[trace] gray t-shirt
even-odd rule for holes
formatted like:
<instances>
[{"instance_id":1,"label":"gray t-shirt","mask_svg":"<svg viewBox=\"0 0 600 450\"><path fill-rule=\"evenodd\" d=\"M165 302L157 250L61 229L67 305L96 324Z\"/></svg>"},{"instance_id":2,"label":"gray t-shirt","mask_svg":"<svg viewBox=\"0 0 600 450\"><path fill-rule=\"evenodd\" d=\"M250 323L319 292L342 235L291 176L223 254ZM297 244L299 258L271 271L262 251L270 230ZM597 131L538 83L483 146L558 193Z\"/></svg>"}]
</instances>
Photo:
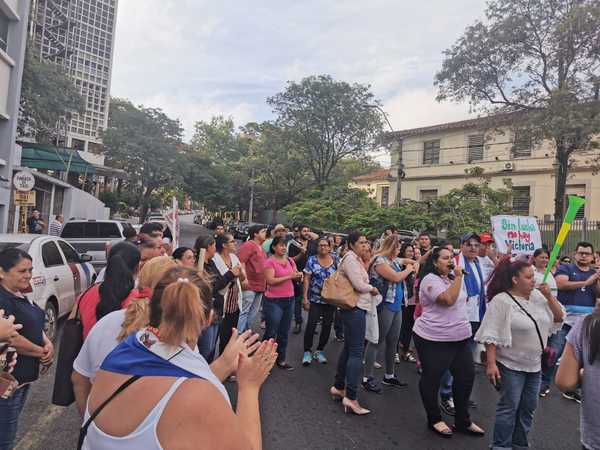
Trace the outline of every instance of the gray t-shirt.
<instances>
[{"instance_id":1,"label":"gray t-shirt","mask_svg":"<svg viewBox=\"0 0 600 450\"><path fill-rule=\"evenodd\" d=\"M567 337L567 341L573 348L580 367L584 369L582 384L582 403L580 411L581 443L587 448L592 449L600 449L600 361L597 357L593 364L589 364L589 351L590 349L589 340L584 331L584 318L582 318L574 324Z\"/></svg>"}]
</instances>

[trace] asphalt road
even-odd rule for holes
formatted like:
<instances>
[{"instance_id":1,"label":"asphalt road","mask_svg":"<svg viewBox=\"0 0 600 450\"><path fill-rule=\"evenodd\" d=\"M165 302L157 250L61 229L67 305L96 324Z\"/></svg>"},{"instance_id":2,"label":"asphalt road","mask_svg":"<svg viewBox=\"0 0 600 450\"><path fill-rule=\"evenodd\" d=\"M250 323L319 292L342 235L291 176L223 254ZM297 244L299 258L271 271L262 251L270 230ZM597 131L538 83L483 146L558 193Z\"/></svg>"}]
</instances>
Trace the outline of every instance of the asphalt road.
<instances>
[{"instance_id":1,"label":"asphalt road","mask_svg":"<svg viewBox=\"0 0 600 450\"><path fill-rule=\"evenodd\" d=\"M261 412L264 448L269 450L322 449L486 449L492 432L497 394L486 381L483 373L478 373L472 398L479 406L472 411L472 419L489 432L484 439L458 435L449 440L439 438L426 429L424 412L418 392L418 375L414 364L402 363L397 366L399 377L409 382L408 388L386 388L382 396L360 391L359 400L374 412L364 417L345 415L339 402L333 402L327 392L333 381L336 358L343 344L332 340L326 349L330 364L301 367L302 347L302 335L291 335L288 351L289 361L297 368L290 373L275 369L263 387L261 395ZM19 423L18 449L63 450L76 448L80 418L74 406L63 408L50 405L51 393L54 373L50 373L34 384ZM580 449L579 434L578 404L563 399L555 388L548 397L540 400L531 437L532 448L552 450ZM182 245L191 245L196 236L207 231L184 220L182 224ZM235 384L228 384L227 389L235 402Z\"/></svg>"}]
</instances>

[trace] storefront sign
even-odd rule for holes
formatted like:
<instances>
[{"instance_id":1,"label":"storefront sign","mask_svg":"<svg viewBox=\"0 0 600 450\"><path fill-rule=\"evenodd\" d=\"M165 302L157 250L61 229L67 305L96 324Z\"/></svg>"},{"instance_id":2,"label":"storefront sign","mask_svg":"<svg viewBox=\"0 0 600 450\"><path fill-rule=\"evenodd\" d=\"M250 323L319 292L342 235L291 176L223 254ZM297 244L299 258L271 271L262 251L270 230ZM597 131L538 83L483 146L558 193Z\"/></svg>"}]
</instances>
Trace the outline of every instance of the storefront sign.
<instances>
[{"instance_id":1,"label":"storefront sign","mask_svg":"<svg viewBox=\"0 0 600 450\"><path fill-rule=\"evenodd\" d=\"M24 192L30 191L34 188L35 184L35 180L34 176L31 172L27 171L20 171L15 174L13 180L14 187L19 191Z\"/></svg>"},{"instance_id":2,"label":"storefront sign","mask_svg":"<svg viewBox=\"0 0 600 450\"><path fill-rule=\"evenodd\" d=\"M36 191L31 191L25 192L19 191L15 191L14 196L14 201L15 205L22 206L22 207L35 206L36 204Z\"/></svg>"}]
</instances>

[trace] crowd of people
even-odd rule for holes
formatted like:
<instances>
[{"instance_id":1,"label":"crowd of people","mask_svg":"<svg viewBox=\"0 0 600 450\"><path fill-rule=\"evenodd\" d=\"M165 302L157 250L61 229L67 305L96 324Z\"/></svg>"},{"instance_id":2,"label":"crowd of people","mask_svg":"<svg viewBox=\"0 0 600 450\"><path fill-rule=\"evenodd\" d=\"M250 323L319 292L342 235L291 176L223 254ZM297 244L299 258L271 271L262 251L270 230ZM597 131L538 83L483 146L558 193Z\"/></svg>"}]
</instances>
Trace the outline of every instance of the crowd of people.
<instances>
[{"instance_id":1,"label":"crowd of people","mask_svg":"<svg viewBox=\"0 0 600 450\"><path fill-rule=\"evenodd\" d=\"M160 224L145 224L139 233L108 249L107 265L92 286L80 296L70 317L80 323L82 346L66 370L83 423L78 447L86 449L173 448L262 448L259 390L273 367L291 372L297 365L328 364L328 347L333 327L335 339L343 343L328 394L348 412L363 416L372 412L358 401L361 388L368 395L385 393L384 387L407 388L399 361L416 364L420 374L419 387L427 426L438 436L450 439L456 432L482 438L487 432L470 417L475 403L471 398L477 363L483 366L490 383L499 392L491 448L526 448L538 401L556 385L567 398L581 403L581 442L585 449L600 449L600 306L600 260L589 242L578 242L572 260L561 259L543 279L549 260L548 248L539 248L530 256L497 254L491 234L471 232L461 236L457 250L450 242L433 242L429 233L421 233L414 239L400 237L393 226L386 227L380 239L371 242L362 232L318 234L302 223L293 227L252 225L241 246L222 226L198 238L193 247L171 248ZM54 363L54 345L44 334L44 313L27 295L32 273L31 257L23 250L11 248L0 251L0 362L4 369L0 382L0 450L14 447L19 417L32 383ZM288 352L289 333L303 333L303 354ZM237 385L237 404L234 412L224 383ZM343 307L333 300L345 285L347 292ZM374 368L384 369L378 378Z\"/></svg>"}]
</instances>

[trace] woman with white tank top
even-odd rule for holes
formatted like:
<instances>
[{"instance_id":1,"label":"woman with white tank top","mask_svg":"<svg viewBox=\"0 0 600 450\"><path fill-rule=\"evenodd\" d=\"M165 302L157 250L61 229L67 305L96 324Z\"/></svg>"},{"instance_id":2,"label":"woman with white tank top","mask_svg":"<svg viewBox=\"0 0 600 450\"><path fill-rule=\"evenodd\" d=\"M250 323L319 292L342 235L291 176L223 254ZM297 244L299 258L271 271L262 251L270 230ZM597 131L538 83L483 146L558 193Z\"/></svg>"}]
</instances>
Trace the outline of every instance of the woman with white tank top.
<instances>
[{"instance_id":1,"label":"woman with white tank top","mask_svg":"<svg viewBox=\"0 0 600 450\"><path fill-rule=\"evenodd\" d=\"M178 267L168 271L155 288L150 304L150 326L128 337L108 355L101 367L89 397L80 439L80 448L88 450L155 449L240 448L260 450L262 445L258 394L276 359L276 344L272 340L258 343L255 338L238 340L239 356L210 367L206 361L195 349L199 334L209 323L211 292L208 283L199 287L189 281L192 271ZM237 373L238 385L237 414L232 410L227 393L220 380L233 371Z\"/></svg>"}]
</instances>

